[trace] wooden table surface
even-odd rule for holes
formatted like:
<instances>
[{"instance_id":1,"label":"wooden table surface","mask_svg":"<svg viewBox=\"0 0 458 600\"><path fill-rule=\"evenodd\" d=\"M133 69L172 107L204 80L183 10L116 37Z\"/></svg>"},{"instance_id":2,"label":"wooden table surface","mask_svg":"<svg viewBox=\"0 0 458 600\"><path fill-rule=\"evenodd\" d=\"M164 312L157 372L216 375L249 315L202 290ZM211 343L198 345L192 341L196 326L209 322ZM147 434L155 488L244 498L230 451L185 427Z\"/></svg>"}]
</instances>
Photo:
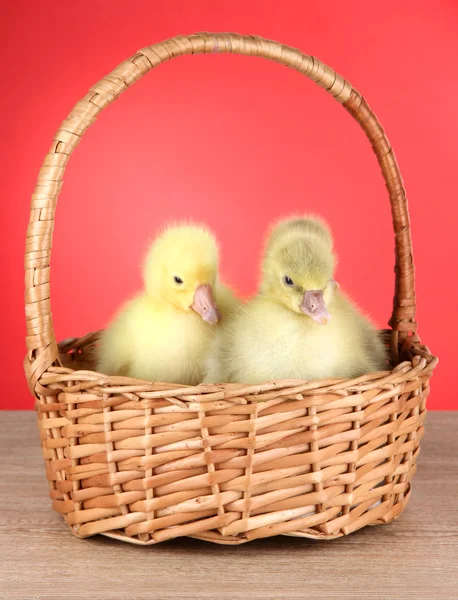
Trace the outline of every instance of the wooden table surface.
<instances>
[{"instance_id":1,"label":"wooden table surface","mask_svg":"<svg viewBox=\"0 0 458 600\"><path fill-rule=\"evenodd\" d=\"M75 539L63 521L51 508L34 413L2 411L0 415L0 599L80 599L103 600L183 599L194 600L262 599L279 600L292 598L398 600L407 599L458 600L458 413L437 412L428 415L411 502L399 519L390 525L366 528L347 537L332 541L316 541L287 537L261 540L235 547L215 545L196 540L180 539L148 547L139 547L98 536L83 540Z\"/></svg>"}]
</instances>

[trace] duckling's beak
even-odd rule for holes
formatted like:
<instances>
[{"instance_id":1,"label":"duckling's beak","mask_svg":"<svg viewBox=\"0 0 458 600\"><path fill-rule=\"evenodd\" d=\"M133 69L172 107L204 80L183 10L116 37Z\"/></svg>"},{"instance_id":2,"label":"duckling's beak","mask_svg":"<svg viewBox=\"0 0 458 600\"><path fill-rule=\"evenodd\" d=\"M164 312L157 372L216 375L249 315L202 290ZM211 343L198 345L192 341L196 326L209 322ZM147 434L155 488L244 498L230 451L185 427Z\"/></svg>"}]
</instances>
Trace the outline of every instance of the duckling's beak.
<instances>
[{"instance_id":1,"label":"duckling's beak","mask_svg":"<svg viewBox=\"0 0 458 600\"><path fill-rule=\"evenodd\" d=\"M190 308L200 315L203 320L211 324L216 324L220 319L220 314L218 310L213 296L212 287L206 283L205 285L200 285L196 288L193 302Z\"/></svg>"},{"instance_id":2,"label":"duckling's beak","mask_svg":"<svg viewBox=\"0 0 458 600\"><path fill-rule=\"evenodd\" d=\"M331 319L331 316L328 311L324 299L322 291L316 290L311 291L306 291L303 298L300 308L301 311L309 316L318 323L323 325L328 323Z\"/></svg>"}]
</instances>

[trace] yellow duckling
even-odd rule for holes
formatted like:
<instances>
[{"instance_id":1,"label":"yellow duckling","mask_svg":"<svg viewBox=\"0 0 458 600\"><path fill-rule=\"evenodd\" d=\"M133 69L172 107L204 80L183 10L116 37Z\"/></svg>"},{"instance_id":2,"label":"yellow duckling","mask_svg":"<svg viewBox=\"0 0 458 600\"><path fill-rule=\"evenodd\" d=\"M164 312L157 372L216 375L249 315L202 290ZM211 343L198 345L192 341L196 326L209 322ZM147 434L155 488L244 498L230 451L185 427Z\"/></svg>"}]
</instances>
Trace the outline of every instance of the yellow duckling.
<instances>
[{"instance_id":1,"label":"yellow duckling","mask_svg":"<svg viewBox=\"0 0 458 600\"><path fill-rule=\"evenodd\" d=\"M254 384L268 380L285 379L312 380L333 377L348 378L388 368L385 349L374 326L340 290L333 278L335 263L331 233L321 220L314 218L292 218L278 223L271 232L267 242L262 267L261 283L258 294L221 327L210 347L206 360L206 382L236 382Z\"/></svg>"},{"instance_id":2,"label":"yellow duckling","mask_svg":"<svg viewBox=\"0 0 458 600\"><path fill-rule=\"evenodd\" d=\"M216 330L216 323L238 305L238 301L230 289L220 282L218 274L219 252L215 237L203 225L179 224L165 229L151 246L144 264L144 291L126 303L102 335L99 351L98 371L110 375L124 375L151 381L162 381L194 385L202 381L204 354Z\"/></svg>"}]
</instances>

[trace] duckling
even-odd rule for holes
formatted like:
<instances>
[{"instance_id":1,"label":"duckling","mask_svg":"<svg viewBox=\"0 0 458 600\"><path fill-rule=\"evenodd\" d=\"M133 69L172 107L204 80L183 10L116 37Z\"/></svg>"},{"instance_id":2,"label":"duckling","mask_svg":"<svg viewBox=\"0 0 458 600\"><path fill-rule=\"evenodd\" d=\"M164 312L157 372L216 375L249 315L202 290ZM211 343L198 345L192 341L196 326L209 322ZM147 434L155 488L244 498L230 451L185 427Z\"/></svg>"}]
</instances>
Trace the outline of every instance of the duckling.
<instances>
[{"instance_id":1,"label":"duckling","mask_svg":"<svg viewBox=\"0 0 458 600\"><path fill-rule=\"evenodd\" d=\"M318 218L295 217L280 222L270 231L263 259L260 288L256 296L233 314L221 328L211 344L205 361L206 369L205 382L234 382L254 384L268 380L289 379L311 380L325 378L352 378L372 371L387 370L387 358L384 346L375 328L348 297L342 292L334 279L335 258L331 233L326 224Z\"/></svg>"},{"instance_id":2,"label":"duckling","mask_svg":"<svg viewBox=\"0 0 458 600\"><path fill-rule=\"evenodd\" d=\"M123 375L145 380L170 382L195 385L201 382L203 375L203 358L208 345L214 335L219 321L233 311L239 302L233 292L220 282L218 273L219 251L215 236L203 226L194 224L178 224L166 228L152 244L146 257L143 270L144 290L125 304L102 335L98 352L98 371L110 375Z\"/></svg>"}]
</instances>

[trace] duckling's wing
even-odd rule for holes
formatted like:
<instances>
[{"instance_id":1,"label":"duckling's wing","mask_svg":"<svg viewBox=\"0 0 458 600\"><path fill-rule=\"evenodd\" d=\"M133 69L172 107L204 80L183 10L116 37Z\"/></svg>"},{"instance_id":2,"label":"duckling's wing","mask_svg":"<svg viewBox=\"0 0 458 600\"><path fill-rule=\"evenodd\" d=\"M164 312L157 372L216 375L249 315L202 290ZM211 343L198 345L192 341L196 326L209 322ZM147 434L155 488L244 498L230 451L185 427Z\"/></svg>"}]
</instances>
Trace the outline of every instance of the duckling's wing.
<instances>
[{"instance_id":1,"label":"duckling's wing","mask_svg":"<svg viewBox=\"0 0 458 600\"><path fill-rule=\"evenodd\" d=\"M224 319L226 317L230 315L242 305L242 301L238 298L233 290L228 286L224 284L220 284L217 288L215 294L215 298L217 306Z\"/></svg>"},{"instance_id":2,"label":"duckling's wing","mask_svg":"<svg viewBox=\"0 0 458 600\"><path fill-rule=\"evenodd\" d=\"M368 323L368 325L365 329L364 334L364 344L369 360L373 366L373 370L388 370L388 353L383 343L379 332L373 327L371 323Z\"/></svg>"},{"instance_id":3,"label":"duckling's wing","mask_svg":"<svg viewBox=\"0 0 458 600\"><path fill-rule=\"evenodd\" d=\"M203 362L203 366L204 374L203 383L219 383L224 382L224 371L222 362L220 349L222 344L224 343L224 336L218 331L208 347Z\"/></svg>"},{"instance_id":4,"label":"duckling's wing","mask_svg":"<svg viewBox=\"0 0 458 600\"><path fill-rule=\"evenodd\" d=\"M128 376L132 365L131 336L129 330L129 319L131 303L127 303L120 311L106 329L102 333L100 341L100 345L97 351L97 370L102 373L109 375L119 375Z\"/></svg>"}]
</instances>

